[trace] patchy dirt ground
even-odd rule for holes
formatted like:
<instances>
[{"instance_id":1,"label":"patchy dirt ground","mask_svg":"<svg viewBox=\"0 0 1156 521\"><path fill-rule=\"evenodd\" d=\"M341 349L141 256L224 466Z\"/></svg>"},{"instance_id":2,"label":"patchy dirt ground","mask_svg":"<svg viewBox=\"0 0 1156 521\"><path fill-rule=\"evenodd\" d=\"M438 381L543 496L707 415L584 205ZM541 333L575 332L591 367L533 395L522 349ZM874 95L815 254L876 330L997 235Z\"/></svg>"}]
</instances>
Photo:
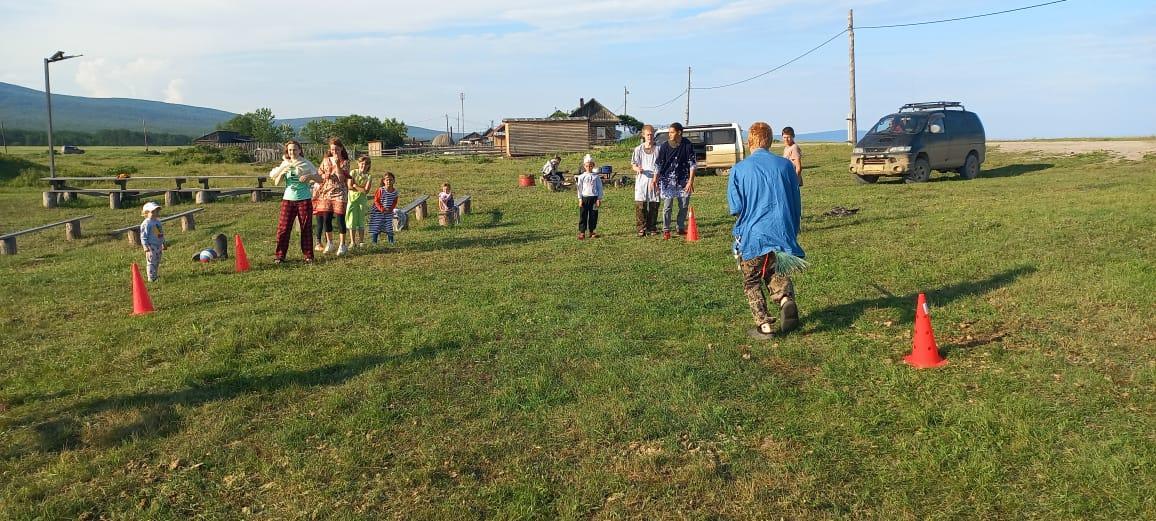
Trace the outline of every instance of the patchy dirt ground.
<instances>
[{"instance_id":1,"label":"patchy dirt ground","mask_svg":"<svg viewBox=\"0 0 1156 521\"><path fill-rule=\"evenodd\" d=\"M1123 141L1107 140L1103 141L989 141L988 146L997 146L1001 152L1036 152L1042 155L1070 155L1103 151L1126 160L1141 160L1147 155L1156 155L1156 140L1145 140Z\"/></svg>"}]
</instances>

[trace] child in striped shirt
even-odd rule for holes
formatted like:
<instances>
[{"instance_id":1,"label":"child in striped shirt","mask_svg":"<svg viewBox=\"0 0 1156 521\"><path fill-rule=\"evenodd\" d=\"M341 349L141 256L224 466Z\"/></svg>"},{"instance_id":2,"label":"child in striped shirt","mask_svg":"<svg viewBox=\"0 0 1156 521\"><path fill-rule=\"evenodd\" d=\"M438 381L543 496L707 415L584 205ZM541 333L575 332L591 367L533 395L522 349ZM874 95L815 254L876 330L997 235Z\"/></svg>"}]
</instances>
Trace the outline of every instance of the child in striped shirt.
<instances>
[{"instance_id":1,"label":"child in striped shirt","mask_svg":"<svg viewBox=\"0 0 1156 521\"><path fill-rule=\"evenodd\" d=\"M374 194L373 201L370 206L369 227L372 243L377 245L380 233L385 233L388 244L394 244L394 219L398 198L398 192L394 186L395 178L394 173L386 171L381 181L381 185Z\"/></svg>"}]
</instances>

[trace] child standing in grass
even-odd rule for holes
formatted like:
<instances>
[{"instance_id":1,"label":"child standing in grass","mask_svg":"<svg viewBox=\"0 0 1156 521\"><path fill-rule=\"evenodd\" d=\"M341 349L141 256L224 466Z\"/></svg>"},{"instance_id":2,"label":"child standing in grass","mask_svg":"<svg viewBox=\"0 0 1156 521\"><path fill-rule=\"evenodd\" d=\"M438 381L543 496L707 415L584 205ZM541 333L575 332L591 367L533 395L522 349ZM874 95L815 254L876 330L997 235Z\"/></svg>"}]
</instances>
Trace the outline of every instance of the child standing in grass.
<instances>
[{"instance_id":1,"label":"child standing in grass","mask_svg":"<svg viewBox=\"0 0 1156 521\"><path fill-rule=\"evenodd\" d=\"M148 202L142 208L141 215L145 217L139 228L140 238L146 257L146 267L147 277L150 282L156 281L159 277L158 272L163 250L165 249L163 229L162 224L159 219L160 205L154 202Z\"/></svg>"},{"instance_id":2,"label":"child standing in grass","mask_svg":"<svg viewBox=\"0 0 1156 521\"><path fill-rule=\"evenodd\" d=\"M393 226L398 198L398 193L394 186L395 180L394 174L386 171L381 181L381 185L376 191L370 206L369 225L372 243L377 245L380 233L385 233L389 244L394 244L394 230Z\"/></svg>"},{"instance_id":3,"label":"child standing in grass","mask_svg":"<svg viewBox=\"0 0 1156 521\"><path fill-rule=\"evenodd\" d=\"M367 195L370 189L371 177L371 164L369 156L361 156L357 162L358 168L351 173L350 188L345 218L347 227L349 231L349 245L353 246L364 247L366 219Z\"/></svg>"},{"instance_id":4,"label":"child standing in grass","mask_svg":"<svg viewBox=\"0 0 1156 521\"><path fill-rule=\"evenodd\" d=\"M802 171L803 170L802 159L803 155L800 147L795 141L795 132L792 127L788 126L783 128L781 133L784 143L783 157L789 160L794 167L798 177L800 188L803 184Z\"/></svg>"},{"instance_id":5,"label":"child standing in grass","mask_svg":"<svg viewBox=\"0 0 1156 521\"><path fill-rule=\"evenodd\" d=\"M601 176L593 171L595 165L592 156L588 154L583 158L583 166L584 172L577 177L576 182L580 211L578 229L579 227L578 240L586 239L587 232L592 239L600 237L596 232L598 217L598 211L603 195L603 188Z\"/></svg>"},{"instance_id":6,"label":"child standing in grass","mask_svg":"<svg viewBox=\"0 0 1156 521\"><path fill-rule=\"evenodd\" d=\"M439 205L439 224L444 225L453 225L456 221L456 207L450 183L443 183L442 190L438 195Z\"/></svg>"}]
</instances>

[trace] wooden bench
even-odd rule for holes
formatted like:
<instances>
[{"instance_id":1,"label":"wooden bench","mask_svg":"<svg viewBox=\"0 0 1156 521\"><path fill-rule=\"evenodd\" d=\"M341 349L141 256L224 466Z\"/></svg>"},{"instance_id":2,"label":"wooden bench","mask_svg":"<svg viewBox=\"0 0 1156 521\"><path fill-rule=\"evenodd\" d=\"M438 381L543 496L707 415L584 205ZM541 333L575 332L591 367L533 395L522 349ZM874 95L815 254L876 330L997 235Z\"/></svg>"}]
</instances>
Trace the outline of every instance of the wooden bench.
<instances>
[{"instance_id":1,"label":"wooden bench","mask_svg":"<svg viewBox=\"0 0 1156 521\"><path fill-rule=\"evenodd\" d=\"M197 204L206 204L214 201L220 197L242 195L249 195L252 202L260 202L266 199L265 195L278 193L277 188L259 186L257 187L235 187L206 189L202 188L186 188L165 190L165 206L172 206L178 204L186 194Z\"/></svg>"},{"instance_id":2,"label":"wooden bench","mask_svg":"<svg viewBox=\"0 0 1156 521\"><path fill-rule=\"evenodd\" d=\"M164 216L159 219L162 223L180 218L182 231L190 231L195 230L195 214L204 211L204 208L195 208L172 215ZM109 234L115 237L125 235L129 243L140 248L141 244L139 231L140 223L128 226L110 231Z\"/></svg>"},{"instance_id":3,"label":"wooden bench","mask_svg":"<svg viewBox=\"0 0 1156 521\"><path fill-rule=\"evenodd\" d=\"M424 220L428 215L428 211L427 202L430 196L428 195L421 195L404 207L398 210L398 222L394 229L399 230L405 230L409 229L409 224L408 213L413 211L417 220Z\"/></svg>"},{"instance_id":4,"label":"wooden bench","mask_svg":"<svg viewBox=\"0 0 1156 521\"><path fill-rule=\"evenodd\" d=\"M80 221L93 217L89 215L82 216L11 233L0 235L0 254L9 255L13 255L17 253L17 249L16 238L21 235L32 233L56 226L65 225L65 236L66 240L75 240L82 236Z\"/></svg>"},{"instance_id":5,"label":"wooden bench","mask_svg":"<svg viewBox=\"0 0 1156 521\"><path fill-rule=\"evenodd\" d=\"M216 192L225 192L229 195L250 194L254 202L262 201L264 192L274 190L264 186L268 178L264 175L211 175L209 176L148 176L126 177L69 177L41 178L51 185L51 189L43 193L43 205L47 208L55 208L60 200L74 200L77 195L95 195L108 196L110 200L110 207L114 209L119 208L124 199L165 193L167 205L175 204L183 193L197 194L197 190L210 192L205 199L197 200L199 204L206 200L211 200ZM226 187L210 188L210 182L221 180L255 180L257 187ZM176 189L155 187L128 189L127 185L131 182L135 184L143 181L171 181ZM113 183L117 188L89 188L83 189L68 185L75 182L94 183ZM201 185L201 189L186 189L182 186L190 180L195 180Z\"/></svg>"},{"instance_id":6,"label":"wooden bench","mask_svg":"<svg viewBox=\"0 0 1156 521\"><path fill-rule=\"evenodd\" d=\"M82 195L107 196L109 200L110 209L120 209L127 200L136 198L162 194L166 191L162 189L125 190L113 189L76 189L71 188L60 190L48 190L43 193L43 203L46 208L55 208L59 197L63 196L66 199L74 198L77 194Z\"/></svg>"}]
</instances>

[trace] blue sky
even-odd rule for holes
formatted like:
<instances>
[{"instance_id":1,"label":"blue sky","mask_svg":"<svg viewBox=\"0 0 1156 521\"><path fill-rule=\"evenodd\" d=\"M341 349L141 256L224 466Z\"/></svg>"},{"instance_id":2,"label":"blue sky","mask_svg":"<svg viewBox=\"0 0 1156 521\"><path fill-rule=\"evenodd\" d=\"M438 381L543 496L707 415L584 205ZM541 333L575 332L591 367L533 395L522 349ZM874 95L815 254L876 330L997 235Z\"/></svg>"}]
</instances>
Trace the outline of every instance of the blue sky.
<instances>
[{"instance_id":1,"label":"blue sky","mask_svg":"<svg viewBox=\"0 0 1156 521\"><path fill-rule=\"evenodd\" d=\"M781 70L734 87L699 90L748 78L784 63L844 30L848 9L854 9L856 26L887 25L973 15L1040 3L978 0L938 1L665 0L661 2L492 0L485 2L455 0L432 3L351 0L327 3L287 1L274 2L121 0L116 2L0 0L0 30L6 37L0 52L0 81L43 90L43 58L58 50L85 56L52 65L53 92L85 96L143 98L242 112L268 106L280 117L358 114L398 118L417 126L444 128L446 114L456 128L461 106L457 93L464 92L466 130L478 130L507 117L540 117L593 97L620 112L626 87L626 112L644 121L662 124L684 119L685 98L657 108L686 89L687 67L692 67L691 123L769 121L776 129L789 124L799 132L843 129L849 108L846 35ZM981 19L904 28L856 30L857 91L860 130L907 101L959 100L980 114L992 138L1155 135L1156 127L1156 3L1149 0L1069 0L1059 4Z\"/></svg>"}]
</instances>

